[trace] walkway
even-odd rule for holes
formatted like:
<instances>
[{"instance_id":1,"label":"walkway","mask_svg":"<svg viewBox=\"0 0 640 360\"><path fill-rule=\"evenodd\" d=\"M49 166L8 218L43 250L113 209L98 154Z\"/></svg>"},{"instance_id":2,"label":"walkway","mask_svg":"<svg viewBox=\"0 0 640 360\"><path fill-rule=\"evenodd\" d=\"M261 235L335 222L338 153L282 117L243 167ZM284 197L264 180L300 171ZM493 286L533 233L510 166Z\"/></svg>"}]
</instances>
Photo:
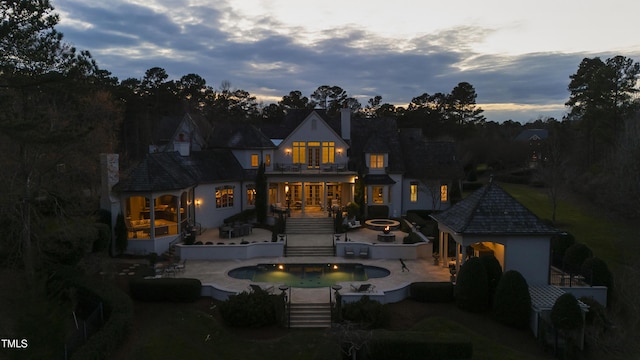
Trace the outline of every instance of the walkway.
<instances>
[{"instance_id":1,"label":"walkway","mask_svg":"<svg viewBox=\"0 0 640 360\"><path fill-rule=\"evenodd\" d=\"M442 282L451 280L448 269L433 265L433 259L405 260L410 272L402 272L400 260L376 259L348 259L341 257L278 257L276 258L257 258L246 260L203 261L193 260L187 261L186 270L177 276L182 277L197 278L204 284L215 284L216 288L233 292L249 291L249 285L253 281L231 278L227 274L230 270L240 267L266 263L357 263L382 267L391 271L390 275L383 278L371 279L365 282L375 285L376 292L396 289L407 285L413 282L430 281ZM254 228L252 234L242 238L224 239L219 239L217 229L209 229L199 236L197 240L239 244L242 239L249 242L256 242L271 241L271 231L259 228ZM329 288L314 288L310 289L292 288L292 302L323 302L329 300ZM330 245L332 240L330 234L310 235L289 235L289 243L312 245ZM379 231L363 228L347 232L348 240L355 243L359 242L378 243L377 238ZM349 292L351 283L340 283L343 287L342 293ZM397 242L401 242L405 234L397 229ZM266 286L273 285L276 290L279 284L262 284ZM355 284L364 282L352 282Z\"/></svg>"}]
</instances>

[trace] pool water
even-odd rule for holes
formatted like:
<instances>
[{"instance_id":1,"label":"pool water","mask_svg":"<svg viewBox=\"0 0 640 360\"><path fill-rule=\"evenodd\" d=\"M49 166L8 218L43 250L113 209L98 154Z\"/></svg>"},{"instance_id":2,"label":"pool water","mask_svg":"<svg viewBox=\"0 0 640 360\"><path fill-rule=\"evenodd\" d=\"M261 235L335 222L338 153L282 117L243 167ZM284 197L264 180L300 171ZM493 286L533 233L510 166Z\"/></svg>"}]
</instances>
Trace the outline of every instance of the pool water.
<instances>
[{"instance_id":1,"label":"pool water","mask_svg":"<svg viewBox=\"0 0 640 360\"><path fill-rule=\"evenodd\" d=\"M380 267L351 263L335 263L329 264L325 263L323 264L260 264L253 266L242 267L231 270L228 274L231 277L238 279L245 279L257 282L262 282L284 284L291 287L306 288L310 288L329 287L339 282L358 281L366 281L373 278L381 278L389 275L390 271Z\"/></svg>"}]
</instances>

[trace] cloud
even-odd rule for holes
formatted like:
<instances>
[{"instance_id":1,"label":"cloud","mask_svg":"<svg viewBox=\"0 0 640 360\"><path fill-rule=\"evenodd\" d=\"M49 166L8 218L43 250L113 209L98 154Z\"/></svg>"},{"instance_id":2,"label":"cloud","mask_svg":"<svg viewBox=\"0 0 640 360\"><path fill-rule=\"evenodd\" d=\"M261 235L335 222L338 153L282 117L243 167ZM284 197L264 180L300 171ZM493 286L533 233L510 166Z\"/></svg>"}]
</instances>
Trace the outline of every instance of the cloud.
<instances>
[{"instance_id":1,"label":"cloud","mask_svg":"<svg viewBox=\"0 0 640 360\"><path fill-rule=\"evenodd\" d=\"M58 28L65 34L65 40L92 53L100 66L121 79L143 77L146 70L157 66L165 69L173 80L190 73L198 74L214 87L224 81L265 101L280 98L293 90L300 90L306 97L320 85L338 85L364 104L372 97L380 95L383 101L398 105L410 103L411 99L424 93L449 92L460 82L470 82L478 92L477 104L517 104L511 107L487 106L486 114L501 120L512 118L525 121L539 115L561 117L564 102L568 99L569 76L576 71L582 58L596 55L583 53L542 52L523 54L480 54L475 45L493 36L498 28L475 25L454 26L402 38L385 36L353 23L314 31L285 23L269 13L247 16L237 12L225 2L173 0L170 7L165 2L117 0L103 3L74 0L53 0L62 20ZM604 59L618 54L603 54Z\"/></svg>"}]
</instances>

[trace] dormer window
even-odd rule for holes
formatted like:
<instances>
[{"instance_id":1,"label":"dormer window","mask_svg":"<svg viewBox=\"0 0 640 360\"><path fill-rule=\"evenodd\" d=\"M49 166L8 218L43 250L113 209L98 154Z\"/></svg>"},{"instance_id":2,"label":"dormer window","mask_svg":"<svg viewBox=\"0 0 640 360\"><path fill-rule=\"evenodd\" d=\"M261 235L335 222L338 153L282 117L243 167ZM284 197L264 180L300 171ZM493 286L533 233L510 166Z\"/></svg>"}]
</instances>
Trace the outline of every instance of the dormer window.
<instances>
[{"instance_id":1,"label":"dormer window","mask_svg":"<svg viewBox=\"0 0 640 360\"><path fill-rule=\"evenodd\" d=\"M251 166L254 167L258 167L259 165L259 158L258 154L252 154L251 157Z\"/></svg>"},{"instance_id":2,"label":"dormer window","mask_svg":"<svg viewBox=\"0 0 640 360\"><path fill-rule=\"evenodd\" d=\"M371 154L370 157L370 168L373 169L382 169L385 167L384 158L384 154Z\"/></svg>"}]
</instances>

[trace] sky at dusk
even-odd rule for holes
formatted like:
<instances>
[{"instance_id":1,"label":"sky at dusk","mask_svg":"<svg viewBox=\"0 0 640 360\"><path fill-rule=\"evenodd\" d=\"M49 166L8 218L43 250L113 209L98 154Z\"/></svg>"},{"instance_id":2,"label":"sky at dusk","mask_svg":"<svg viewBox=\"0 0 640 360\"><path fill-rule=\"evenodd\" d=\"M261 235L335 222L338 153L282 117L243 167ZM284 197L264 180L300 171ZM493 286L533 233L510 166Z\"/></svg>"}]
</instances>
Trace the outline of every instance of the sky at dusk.
<instances>
[{"instance_id":1,"label":"sky at dusk","mask_svg":"<svg viewBox=\"0 0 640 360\"><path fill-rule=\"evenodd\" d=\"M298 1L284 0L141 0L50 0L61 19L57 29L64 33L64 40L82 50L89 50L100 66L120 79L143 77L146 70L155 67L165 68L172 81L193 72L204 78L209 86L218 89L223 81L229 82L232 88L245 90L265 104L276 102L293 90L300 90L306 97L321 85L339 86L365 106L370 98L380 95L383 102L404 106L420 94L449 93L460 82L470 82L478 93L477 101L488 120L501 122L509 119L525 122L544 117L562 118L567 110L569 76L575 73L583 58L597 56L605 60L619 54L640 61L640 39L637 35L637 16L640 12L640 2L625 0L596 1L590 0L543 0L526 2L509 0L407 1L349 0Z\"/></svg>"}]
</instances>

